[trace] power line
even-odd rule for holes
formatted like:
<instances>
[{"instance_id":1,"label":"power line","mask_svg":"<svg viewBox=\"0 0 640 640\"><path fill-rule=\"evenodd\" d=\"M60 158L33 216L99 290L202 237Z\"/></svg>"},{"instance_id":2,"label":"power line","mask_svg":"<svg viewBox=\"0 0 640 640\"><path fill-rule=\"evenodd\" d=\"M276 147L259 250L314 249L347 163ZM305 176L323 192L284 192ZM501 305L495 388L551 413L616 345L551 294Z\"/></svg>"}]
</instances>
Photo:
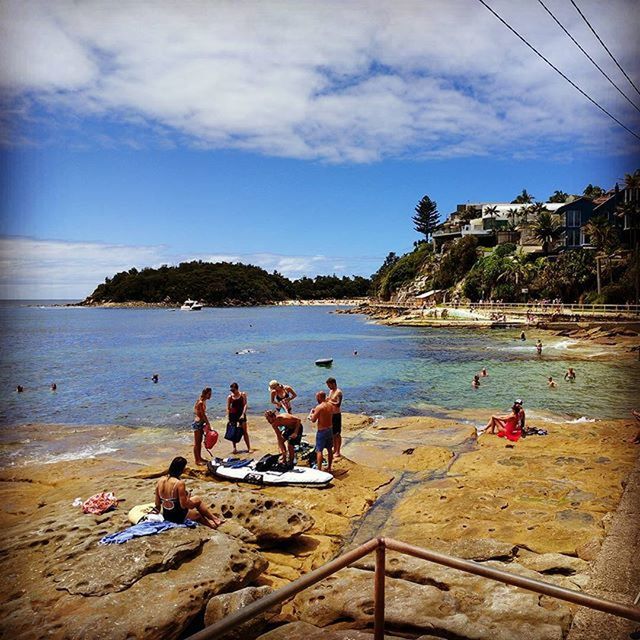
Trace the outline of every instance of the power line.
<instances>
[{"instance_id":1,"label":"power line","mask_svg":"<svg viewBox=\"0 0 640 640\"><path fill-rule=\"evenodd\" d=\"M539 3L564 32L601 73L620 94L640 113L640 108L628 97L598 64L585 50L568 31L544 3L542 0L538 0Z\"/></svg>"},{"instance_id":2,"label":"power line","mask_svg":"<svg viewBox=\"0 0 640 640\"><path fill-rule=\"evenodd\" d=\"M543 60L562 77L594 105L619 125L640 141L640 135L629 128L603 107L592 98L553 64L542 54L536 49L522 36L502 18L483 0L477 0L484 6L528 47L538 56Z\"/></svg>"},{"instance_id":3,"label":"power line","mask_svg":"<svg viewBox=\"0 0 640 640\"><path fill-rule=\"evenodd\" d=\"M640 96L640 91L618 62L611 52L604 43L582 12L573 0L570 0L573 5L584 21L597 39L618 67L625 77L633 87Z\"/></svg>"}]
</instances>

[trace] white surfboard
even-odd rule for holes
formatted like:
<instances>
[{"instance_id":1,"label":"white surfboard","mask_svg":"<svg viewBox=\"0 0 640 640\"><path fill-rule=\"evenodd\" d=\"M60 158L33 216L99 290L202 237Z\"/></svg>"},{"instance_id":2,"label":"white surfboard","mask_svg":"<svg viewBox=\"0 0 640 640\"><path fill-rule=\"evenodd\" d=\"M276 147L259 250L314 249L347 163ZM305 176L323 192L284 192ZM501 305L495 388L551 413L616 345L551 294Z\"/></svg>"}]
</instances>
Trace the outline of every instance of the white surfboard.
<instances>
[{"instance_id":1,"label":"white surfboard","mask_svg":"<svg viewBox=\"0 0 640 640\"><path fill-rule=\"evenodd\" d=\"M331 473L305 467L294 466L292 469L280 471L273 470L263 471L256 471L256 460L251 460L248 464L238 467L231 466L229 461L216 458L208 463L209 472L217 477L236 482L245 482L260 485L285 485L314 486L318 487L327 485L333 478Z\"/></svg>"}]
</instances>

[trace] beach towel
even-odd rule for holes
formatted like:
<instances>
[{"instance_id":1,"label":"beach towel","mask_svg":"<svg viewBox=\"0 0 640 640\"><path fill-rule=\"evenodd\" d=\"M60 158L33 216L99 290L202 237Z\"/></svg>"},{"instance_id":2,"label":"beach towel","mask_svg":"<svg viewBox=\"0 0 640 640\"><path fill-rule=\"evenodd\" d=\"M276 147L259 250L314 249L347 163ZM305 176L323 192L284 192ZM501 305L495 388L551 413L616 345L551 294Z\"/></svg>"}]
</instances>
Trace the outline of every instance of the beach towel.
<instances>
[{"instance_id":1,"label":"beach towel","mask_svg":"<svg viewBox=\"0 0 640 640\"><path fill-rule=\"evenodd\" d=\"M194 521L187 519L183 523L179 524L168 521L157 522L153 521L144 521L118 532L103 537L98 544L122 544L136 537L154 535L173 528L193 528L197 525Z\"/></svg>"},{"instance_id":2,"label":"beach towel","mask_svg":"<svg viewBox=\"0 0 640 640\"><path fill-rule=\"evenodd\" d=\"M112 492L101 492L87 499L82 505L82 509L84 513L88 513L96 515L102 514L114 508L118 505L118 500Z\"/></svg>"}]
</instances>

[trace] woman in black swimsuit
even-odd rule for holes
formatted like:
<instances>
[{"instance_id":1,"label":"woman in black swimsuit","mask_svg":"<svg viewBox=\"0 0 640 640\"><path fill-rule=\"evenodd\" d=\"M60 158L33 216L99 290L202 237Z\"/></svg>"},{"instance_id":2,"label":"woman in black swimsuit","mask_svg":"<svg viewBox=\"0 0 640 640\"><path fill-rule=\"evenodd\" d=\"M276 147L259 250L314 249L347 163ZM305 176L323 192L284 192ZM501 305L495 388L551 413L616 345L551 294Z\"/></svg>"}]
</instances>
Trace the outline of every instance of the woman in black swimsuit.
<instances>
[{"instance_id":1,"label":"woman in black swimsuit","mask_svg":"<svg viewBox=\"0 0 640 640\"><path fill-rule=\"evenodd\" d=\"M228 421L241 427L243 431L243 436L247 449L247 453L251 452L250 442L248 434L246 413L247 409L247 393L239 391L238 383L234 382L230 384L230 393L227 399L227 409ZM234 446L233 453L239 453L236 449L236 444L234 441L233 446Z\"/></svg>"},{"instance_id":2,"label":"woman in black swimsuit","mask_svg":"<svg viewBox=\"0 0 640 640\"><path fill-rule=\"evenodd\" d=\"M191 497L186 490L184 481L179 479L187 464L187 460L183 457L175 457L171 463L167 475L158 480L155 491L155 509L162 514L165 520L179 524L183 523L187 518L198 522L213 529L217 527L225 521L213 515L201 498L195 496Z\"/></svg>"}]
</instances>

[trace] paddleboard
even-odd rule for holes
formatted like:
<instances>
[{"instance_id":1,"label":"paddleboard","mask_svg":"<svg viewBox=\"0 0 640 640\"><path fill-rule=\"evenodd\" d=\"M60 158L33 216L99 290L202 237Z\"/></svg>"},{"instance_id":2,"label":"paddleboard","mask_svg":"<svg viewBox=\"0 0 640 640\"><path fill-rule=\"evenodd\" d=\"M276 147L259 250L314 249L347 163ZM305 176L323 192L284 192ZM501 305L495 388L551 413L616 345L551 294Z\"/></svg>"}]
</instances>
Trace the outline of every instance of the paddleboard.
<instances>
[{"instance_id":1,"label":"paddleboard","mask_svg":"<svg viewBox=\"0 0 640 640\"><path fill-rule=\"evenodd\" d=\"M153 512L155 508L155 503L147 503L145 504L137 505L132 508L128 513L128 519L133 525L137 524L146 516Z\"/></svg>"},{"instance_id":2,"label":"paddleboard","mask_svg":"<svg viewBox=\"0 0 640 640\"><path fill-rule=\"evenodd\" d=\"M288 485L324 487L333 479L332 474L320 470L296 466L291 469L280 471L273 470L263 471L256 471L256 460L228 459L215 458L207 464L209 472L216 477L235 482L245 482L258 485L284 486Z\"/></svg>"}]
</instances>

